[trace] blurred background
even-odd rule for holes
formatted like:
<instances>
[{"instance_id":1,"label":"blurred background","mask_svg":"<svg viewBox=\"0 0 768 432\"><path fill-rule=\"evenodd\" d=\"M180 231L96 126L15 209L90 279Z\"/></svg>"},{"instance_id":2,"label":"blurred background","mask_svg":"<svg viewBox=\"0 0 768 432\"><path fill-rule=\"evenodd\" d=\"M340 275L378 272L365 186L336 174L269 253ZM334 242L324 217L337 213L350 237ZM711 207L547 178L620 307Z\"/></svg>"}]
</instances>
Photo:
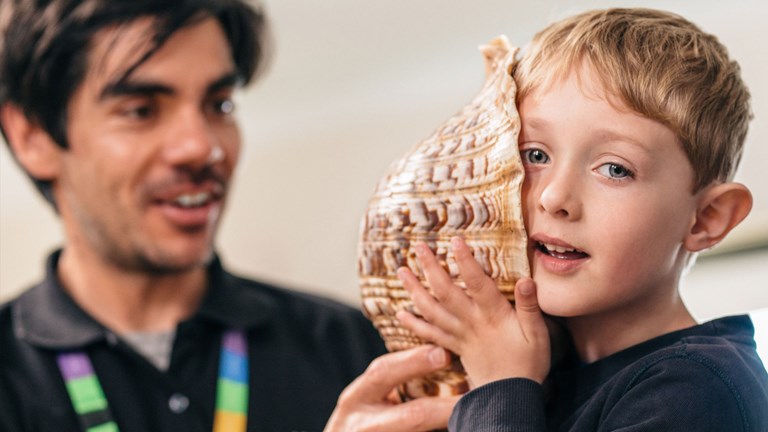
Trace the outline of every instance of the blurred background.
<instances>
[{"instance_id":1,"label":"blurred background","mask_svg":"<svg viewBox=\"0 0 768 432\"><path fill-rule=\"evenodd\" d=\"M357 306L356 249L359 221L375 185L390 163L472 99L484 80L484 68L477 46L505 33L513 45L523 46L548 23L587 9L621 6L655 7L679 13L720 38L740 64L752 94L754 115L738 180L750 186L756 202L751 216L726 242L699 258L698 263L684 281L683 296L699 321L746 311L753 314L764 359L768 358L768 185L765 170L768 158L768 52L762 41L768 39L768 8L763 0L711 1L553 1L488 0L471 2L447 2L443 0L392 0L385 2L350 0L264 0L273 29L274 47L271 63L263 78L244 92L237 105L246 144L226 217L220 233L218 248L225 264L237 273L328 296ZM42 277L44 257L62 242L56 217L37 194L3 145L0 151L0 302L10 299Z\"/></svg>"}]
</instances>

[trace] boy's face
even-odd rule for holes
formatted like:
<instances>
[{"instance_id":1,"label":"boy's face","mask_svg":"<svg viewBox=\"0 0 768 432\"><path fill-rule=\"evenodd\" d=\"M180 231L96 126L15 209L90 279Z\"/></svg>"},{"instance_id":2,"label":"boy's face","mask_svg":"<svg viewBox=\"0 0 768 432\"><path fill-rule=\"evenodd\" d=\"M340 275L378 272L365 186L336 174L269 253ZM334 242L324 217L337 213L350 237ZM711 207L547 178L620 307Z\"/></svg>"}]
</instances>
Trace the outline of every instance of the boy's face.
<instances>
[{"instance_id":1,"label":"boy's face","mask_svg":"<svg viewBox=\"0 0 768 432\"><path fill-rule=\"evenodd\" d=\"M68 141L71 149L61 152L61 172L54 182L54 188L70 246L127 269L162 273L188 270L206 262L211 255L213 239L220 217L228 184L238 158L240 139L233 115L231 98L235 83L235 69L226 37L215 19L208 19L176 31L158 51L123 80L118 79L143 55L150 22L142 20L116 30L108 29L96 35L90 51L90 64L83 83L74 93L68 105Z\"/></svg>"},{"instance_id":2,"label":"boy's face","mask_svg":"<svg viewBox=\"0 0 768 432\"><path fill-rule=\"evenodd\" d=\"M526 226L530 237L529 256L542 310L556 316L622 316L627 320L675 298L678 279L686 256L682 241L693 224L696 208L695 197L692 193L693 171L673 132L662 124L632 113L616 100L611 104L595 75L587 67L548 88L536 89L519 104L522 126L519 143L526 174L523 191Z\"/></svg>"}]
</instances>

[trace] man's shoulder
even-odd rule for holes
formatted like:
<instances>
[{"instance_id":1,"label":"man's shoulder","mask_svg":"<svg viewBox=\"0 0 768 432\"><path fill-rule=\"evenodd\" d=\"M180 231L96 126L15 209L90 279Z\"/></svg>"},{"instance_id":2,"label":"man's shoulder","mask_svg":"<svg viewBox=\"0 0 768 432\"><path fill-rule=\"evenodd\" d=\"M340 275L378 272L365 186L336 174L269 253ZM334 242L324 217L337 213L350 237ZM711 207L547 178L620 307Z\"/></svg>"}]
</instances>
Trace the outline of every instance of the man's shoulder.
<instances>
[{"instance_id":1,"label":"man's shoulder","mask_svg":"<svg viewBox=\"0 0 768 432\"><path fill-rule=\"evenodd\" d=\"M17 304L21 302L23 299L33 295L34 290L36 290L37 286L25 290L16 296L0 303L0 334L4 334L7 332L12 330L13 323L12 314L13 316L13 311Z\"/></svg>"},{"instance_id":2,"label":"man's shoulder","mask_svg":"<svg viewBox=\"0 0 768 432\"><path fill-rule=\"evenodd\" d=\"M1 303L0 304L0 324L3 320L3 318L10 315L10 311L14 302L17 300L15 299L11 300L8 300Z\"/></svg>"},{"instance_id":3,"label":"man's shoulder","mask_svg":"<svg viewBox=\"0 0 768 432\"><path fill-rule=\"evenodd\" d=\"M303 333L334 335L338 338L347 338L351 340L362 340L375 341L376 345L380 344L380 338L373 325L364 315L360 309L331 298L303 291L282 286L272 283L230 274L228 285L237 287L238 295L232 297L244 299L244 304L233 306L242 312L245 304L258 297L259 301L253 301L252 304L259 304L266 316L270 316L273 323L282 325ZM248 313L252 315L252 307Z\"/></svg>"},{"instance_id":4,"label":"man's shoulder","mask_svg":"<svg viewBox=\"0 0 768 432\"><path fill-rule=\"evenodd\" d=\"M0 304L0 345L5 339L4 335L10 331L12 331L12 324L11 313L12 307L16 300L10 300Z\"/></svg>"},{"instance_id":5,"label":"man's shoulder","mask_svg":"<svg viewBox=\"0 0 768 432\"><path fill-rule=\"evenodd\" d=\"M33 363L26 356L31 352L29 344L20 337L21 332L18 328L15 310L22 301L30 296L35 288L31 288L23 292L16 297L8 300L0 304L0 372L6 372L19 369L10 367L13 365L19 366L23 368Z\"/></svg>"},{"instance_id":6,"label":"man's shoulder","mask_svg":"<svg viewBox=\"0 0 768 432\"><path fill-rule=\"evenodd\" d=\"M365 356L365 365L371 359L367 356L376 356L385 353L384 345L373 325L358 308L330 298L294 289L287 288L276 284L229 274L229 283L238 286L238 291L261 297L260 303L269 305L265 310L275 328L293 335L300 335L300 339L306 343L313 341L329 349L333 345L341 352L358 347Z\"/></svg>"},{"instance_id":7,"label":"man's shoulder","mask_svg":"<svg viewBox=\"0 0 768 432\"><path fill-rule=\"evenodd\" d=\"M360 314L360 310L337 300L302 290L283 286L275 283L229 274L232 282L246 291L250 291L266 297L281 309L289 309L298 310L309 313L324 313L348 315L356 315Z\"/></svg>"},{"instance_id":8,"label":"man's shoulder","mask_svg":"<svg viewBox=\"0 0 768 432\"><path fill-rule=\"evenodd\" d=\"M28 296L37 288L39 284L38 284L22 290L15 295L4 300L0 301L0 313L4 313L10 310L13 305L17 303L23 298Z\"/></svg>"}]
</instances>

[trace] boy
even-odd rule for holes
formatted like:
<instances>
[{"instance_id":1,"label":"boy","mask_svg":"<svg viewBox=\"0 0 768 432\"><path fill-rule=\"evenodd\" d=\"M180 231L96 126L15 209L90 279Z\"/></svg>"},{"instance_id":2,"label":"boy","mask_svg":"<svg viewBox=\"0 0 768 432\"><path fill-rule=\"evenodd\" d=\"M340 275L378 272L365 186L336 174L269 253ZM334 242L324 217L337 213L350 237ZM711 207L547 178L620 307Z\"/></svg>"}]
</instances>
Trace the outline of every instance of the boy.
<instances>
[{"instance_id":1,"label":"boy","mask_svg":"<svg viewBox=\"0 0 768 432\"><path fill-rule=\"evenodd\" d=\"M616 9L590 12L556 23L539 33L514 73L519 86L518 103L522 124L519 147L526 170L523 198L533 280L525 279L516 284L515 307L506 302L473 259L465 243L456 238L452 243L466 288L455 286L428 249L421 244L418 252L433 298L407 268L398 272L425 319L401 311L398 318L418 336L458 353L473 387L457 404L449 423L453 430L482 431L501 430L768 431L768 376L755 351L752 325L748 317L729 317L698 325L679 298L678 285L682 272L697 252L714 246L748 214L753 200L747 187L732 182L750 119L749 96L736 65L719 42L679 16L660 11ZM575 358L551 369L549 337L542 312L560 318L572 337Z\"/></svg>"}]
</instances>

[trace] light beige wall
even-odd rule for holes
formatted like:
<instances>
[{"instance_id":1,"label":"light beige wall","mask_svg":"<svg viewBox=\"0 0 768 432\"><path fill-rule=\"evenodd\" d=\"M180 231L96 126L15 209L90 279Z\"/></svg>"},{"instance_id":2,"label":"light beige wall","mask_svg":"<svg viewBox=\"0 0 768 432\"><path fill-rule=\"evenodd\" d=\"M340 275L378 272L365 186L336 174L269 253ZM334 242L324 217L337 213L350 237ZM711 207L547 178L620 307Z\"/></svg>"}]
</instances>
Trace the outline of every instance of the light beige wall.
<instances>
[{"instance_id":1,"label":"light beige wall","mask_svg":"<svg viewBox=\"0 0 768 432\"><path fill-rule=\"evenodd\" d=\"M638 4L625 1L536 1L490 0L478 2L448 2L437 0L370 2L343 0L312 2L300 0L271 0L266 2L274 26L276 50L271 69L262 81L243 95L238 107L247 143L233 198L219 240L225 262L241 273L332 296L350 303L357 303L355 267L358 222L372 189L390 162L470 100L483 80L483 67L476 46L504 32L514 44L523 45L546 23L588 8ZM642 1L644 6L665 8L682 14L720 37L740 63L753 94L755 115L740 179L754 187L756 208L765 216L768 209L768 183L763 172L768 156L768 87L768 52L759 41L768 39L762 0L724 2ZM62 240L54 217L33 191L4 148L0 152L0 299L8 298L41 277L43 257ZM766 274L742 259L716 267L716 275L739 275L739 283L730 289L737 304L723 304L720 296L711 295L714 285L709 276L691 278L684 291L700 316L705 317L768 305L768 290L745 290L742 286L766 286Z\"/></svg>"}]
</instances>

